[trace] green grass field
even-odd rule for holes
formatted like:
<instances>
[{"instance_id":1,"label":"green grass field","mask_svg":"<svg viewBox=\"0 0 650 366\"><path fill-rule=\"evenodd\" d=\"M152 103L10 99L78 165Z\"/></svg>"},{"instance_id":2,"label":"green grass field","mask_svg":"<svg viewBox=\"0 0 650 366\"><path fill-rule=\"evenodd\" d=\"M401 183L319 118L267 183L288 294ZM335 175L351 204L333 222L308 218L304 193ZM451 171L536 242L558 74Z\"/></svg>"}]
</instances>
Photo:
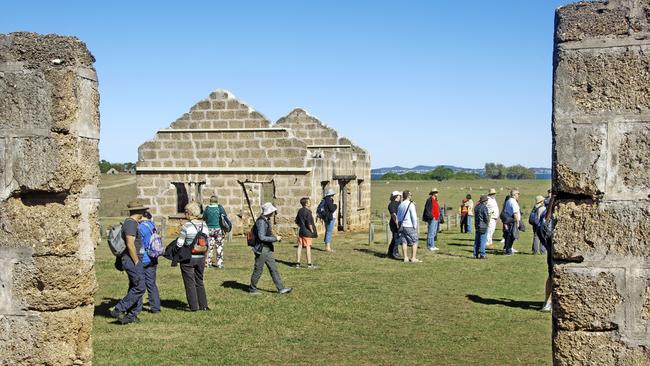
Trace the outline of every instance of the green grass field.
<instances>
[{"instance_id":1,"label":"green grass field","mask_svg":"<svg viewBox=\"0 0 650 366\"><path fill-rule=\"evenodd\" d=\"M127 290L126 275L113 269L113 258L104 242L98 247L96 267L98 284L93 335L95 365L218 364L301 364L398 365L424 364L543 365L551 363L551 315L537 311L542 304L546 269L545 257L530 255L530 230L514 245L521 253L507 258L493 250L486 261L472 260L472 239L454 227L439 234L440 251L434 254L421 249L419 257L424 263L404 263L383 258L386 247L382 225L378 225L374 244L367 245L368 233L337 235L334 241L335 253L325 253L320 242L314 246L314 261L320 268L313 270L292 268L295 257L295 245L288 239L276 246L275 256L285 284L294 288L294 292L285 296L276 295L267 270L258 284L265 294L252 298L246 291L252 269L253 255L240 237L225 246L225 270L208 269L205 280L211 312L192 313L185 310L186 302L179 268L171 268L169 261L162 259L157 276L164 310L159 314L141 313L141 323L121 326L112 323L107 312ZM419 212L429 191L434 185L441 191L440 200L454 207L454 215L462 197L469 192L478 200L479 192L515 186L522 191L522 206L529 209L534 195L546 192L549 181L481 181L418 182L373 182L373 211L378 219L385 208L389 191L408 189L414 191ZM120 210L114 203L133 198L135 187L131 185L130 197L112 198L113 191L129 193L129 186L103 189L101 198L113 206L99 211ZM108 187L117 183L103 181L101 186ZM503 197L501 193L498 198L500 207Z\"/></svg>"}]
</instances>

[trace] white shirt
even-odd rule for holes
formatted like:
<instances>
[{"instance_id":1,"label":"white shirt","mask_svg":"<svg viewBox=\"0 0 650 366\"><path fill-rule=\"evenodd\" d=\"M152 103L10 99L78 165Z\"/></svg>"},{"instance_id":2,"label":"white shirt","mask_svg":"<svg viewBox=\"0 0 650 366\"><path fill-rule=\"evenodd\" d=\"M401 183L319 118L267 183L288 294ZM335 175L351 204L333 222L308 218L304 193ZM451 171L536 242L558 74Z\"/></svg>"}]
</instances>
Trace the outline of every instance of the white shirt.
<instances>
[{"instance_id":1,"label":"white shirt","mask_svg":"<svg viewBox=\"0 0 650 366\"><path fill-rule=\"evenodd\" d=\"M398 224L401 220L403 227L411 227L417 229L418 222L416 210L414 203L407 199L401 202L398 208L397 214ZM406 211L408 207L408 212Z\"/></svg>"},{"instance_id":2,"label":"white shirt","mask_svg":"<svg viewBox=\"0 0 650 366\"><path fill-rule=\"evenodd\" d=\"M490 218L495 220L499 218L500 213L498 205L496 199L492 196L488 196L487 207Z\"/></svg>"},{"instance_id":3,"label":"white shirt","mask_svg":"<svg viewBox=\"0 0 650 366\"><path fill-rule=\"evenodd\" d=\"M507 217L514 217L514 213L519 214L520 210L520 208L516 199L511 197L506 201L506 203L504 207L504 212L506 213Z\"/></svg>"}]
</instances>

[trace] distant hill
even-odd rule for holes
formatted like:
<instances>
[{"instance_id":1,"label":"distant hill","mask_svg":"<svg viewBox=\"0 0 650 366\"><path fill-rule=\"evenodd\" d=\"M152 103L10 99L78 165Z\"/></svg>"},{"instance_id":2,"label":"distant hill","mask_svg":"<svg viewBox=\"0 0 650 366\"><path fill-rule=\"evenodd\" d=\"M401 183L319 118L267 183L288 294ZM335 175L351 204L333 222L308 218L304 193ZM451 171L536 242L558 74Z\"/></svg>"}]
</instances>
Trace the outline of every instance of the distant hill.
<instances>
[{"instance_id":1,"label":"distant hill","mask_svg":"<svg viewBox=\"0 0 650 366\"><path fill-rule=\"evenodd\" d=\"M423 173L431 171L439 166L417 165L412 168L408 168L399 166L387 167L372 169L371 172L371 179L375 180L381 178L384 174L389 173L403 174L408 172ZM484 168L467 168L448 165L438 165L440 166L452 169L455 172L474 173L484 177L485 173ZM539 168L535 167L530 169L532 169L538 179L550 179L551 175L551 168Z\"/></svg>"}]
</instances>

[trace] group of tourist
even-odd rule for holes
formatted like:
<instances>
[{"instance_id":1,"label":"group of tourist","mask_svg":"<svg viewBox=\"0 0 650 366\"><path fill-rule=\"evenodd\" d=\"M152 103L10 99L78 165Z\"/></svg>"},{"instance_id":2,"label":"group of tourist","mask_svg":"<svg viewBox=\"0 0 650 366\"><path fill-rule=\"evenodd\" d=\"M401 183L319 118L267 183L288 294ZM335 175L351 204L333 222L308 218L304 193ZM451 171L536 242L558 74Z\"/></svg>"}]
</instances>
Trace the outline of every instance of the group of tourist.
<instances>
[{"instance_id":1,"label":"group of tourist","mask_svg":"<svg viewBox=\"0 0 650 366\"><path fill-rule=\"evenodd\" d=\"M178 237L165 250L164 256L172 261L172 267L180 264L181 274L190 311L205 311L209 309L204 283L204 270L209 267L224 268L223 244L225 234L221 224L221 216L227 216L225 209L219 204L217 196L212 196L206 209L202 212L201 207L196 201L185 205L185 215L187 220L182 226ZM120 234L126 248L122 253L116 256L116 268L127 273L129 284L127 293L109 313L120 324L127 324L139 321L137 315L142 311L144 293L148 290L150 313L160 313L160 298L156 282L156 272L159 258L148 255L151 235L157 231L147 207L137 201L132 201L127 206L130 215L123 222ZM261 214L256 220L251 232L252 239L248 242L255 256L253 272L250 279L249 294L260 295L257 285L265 265L269 270L273 281L280 295L292 292L292 288L284 286L273 255L274 243L282 241L282 236L273 234L271 219L278 210L268 201L261 206ZM300 200L301 207L296 214L295 222L298 227L298 243L296 268L301 268L301 251L305 248L308 269L317 269L312 260L311 247L314 239L318 236L308 196ZM323 220L326 229L324 240L327 251L332 252L332 238L335 222L334 214L338 208L333 200L334 190L328 189L317 211L318 217Z\"/></svg>"}]
</instances>

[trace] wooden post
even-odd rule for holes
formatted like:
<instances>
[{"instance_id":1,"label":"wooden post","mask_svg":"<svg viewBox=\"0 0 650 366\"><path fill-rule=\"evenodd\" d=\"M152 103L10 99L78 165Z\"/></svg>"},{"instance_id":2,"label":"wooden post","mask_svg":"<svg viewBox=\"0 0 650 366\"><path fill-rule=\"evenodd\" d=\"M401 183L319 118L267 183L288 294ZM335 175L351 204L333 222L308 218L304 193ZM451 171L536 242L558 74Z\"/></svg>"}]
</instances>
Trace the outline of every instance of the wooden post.
<instances>
[{"instance_id":1,"label":"wooden post","mask_svg":"<svg viewBox=\"0 0 650 366\"><path fill-rule=\"evenodd\" d=\"M386 240L386 244L390 244L392 238L392 234L390 231L390 226L388 221L387 220L384 224Z\"/></svg>"},{"instance_id":2,"label":"wooden post","mask_svg":"<svg viewBox=\"0 0 650 366\"><path fill-rule=\"evenodd\" d=\"M369 245L373 243L374 241L374 226L372 222L369 223L368 239L368 243Z\"/></svg>"}]
</instances>

